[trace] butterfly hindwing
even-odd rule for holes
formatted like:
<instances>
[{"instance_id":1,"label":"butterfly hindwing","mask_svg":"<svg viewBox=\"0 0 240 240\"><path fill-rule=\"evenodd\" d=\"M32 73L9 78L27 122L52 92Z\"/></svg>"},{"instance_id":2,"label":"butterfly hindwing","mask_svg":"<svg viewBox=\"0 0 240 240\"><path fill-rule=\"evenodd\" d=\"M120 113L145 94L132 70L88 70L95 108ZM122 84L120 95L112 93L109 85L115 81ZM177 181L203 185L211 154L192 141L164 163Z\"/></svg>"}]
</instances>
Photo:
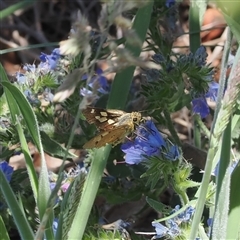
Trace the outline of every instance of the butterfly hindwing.
<instances>
[{"instance_id":1,"label":"butterfly hindwing","mask_svg":"<svg viewBox=\"0 0 240 240\"><path fill-rule=\"evenodd\" d=\"M128 126L127 125L123 125L113 129L110 131L104 131L100 132L100 134L96 136L86 143L84 144L83 148L87 149L90 148L99 148L104 146L107 144L111 144L114 146L123 141L126 135L128 134L129 130Z\"/></svg>"}]
</instances>

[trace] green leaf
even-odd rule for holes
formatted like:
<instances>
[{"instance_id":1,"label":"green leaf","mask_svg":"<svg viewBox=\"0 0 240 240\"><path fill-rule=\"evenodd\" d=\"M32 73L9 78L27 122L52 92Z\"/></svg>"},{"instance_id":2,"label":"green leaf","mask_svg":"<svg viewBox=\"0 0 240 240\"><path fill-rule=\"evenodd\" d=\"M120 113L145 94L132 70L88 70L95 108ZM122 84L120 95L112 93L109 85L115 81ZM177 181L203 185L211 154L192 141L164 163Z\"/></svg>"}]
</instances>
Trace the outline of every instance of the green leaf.
<instances>
[{"instance_id":1,"label":"green leaf","mask_svg":"<svg viewBox=\"0 0 240 240\"><path fill-rule=\"evenodd\" d=\"M16 11L20 9L23 9L29 6L34 4L35 0L24 0L26 1L21 1L17 3L13 4L7 8L3 10L0 11L0 20L1 20L7 17Z\"/></svg>"},{"instance_id":2,"label":"green leaf","mask_svg":"<svg viewBox=\"0 0 240 240\"><path fill-rule=\"evenodd\" d=\"M239 16L240 2L238 1L222 1L218 0L216 2L218 6L221 9L227 23L237 40L239 44L240 40L240 30L239 32L240 26L240 14Z\"/></svg>"},{"instance_id":3,"label":"green leaf","mask_svg":"<svg viewBox=\"0 0 240 240\"><path fill-rule=\"evenodd\" d=\"M232 32L236 38L238 42L239 44L240 42L240 30L239 32L240 26L238 22L237 22L228 15L224 13L223 12L226 21L227 21L228 24Z\"/></svg>"},{"instance_id":4,"label":"green leaf","mask_svg":"<svg viewBox=\"0 0 240 240\"><path fill-rule=\"evenodd\" d=\"M9 150L9 148L2 148L2 150L0 154L0 159L6 159L11 156L12 156L12 155L14 151L15 150Z\"/></svg>"},{"instance_id":5,"label":"green leaf","mask_svg":"<svg viewBox=\"0 0 240 240\"><path fill-rule=\"evenodd\" d=\"M239 221L240 211L240 199L239 182L240 170L240 166L238 163L238 165L234 170L231 177L230 190L230 197L228 218L227 227L227 232L226 239L237 239L239 235L240 229Z\"/></svg>"},{"instance_id":6,"label":"green leaf","mask_svg":"<svg viewBox=\"0 0 240 240\"><path fill-rule=\"evenodd\" d=\"M32 230L20 207L19 206L15 196L13 192L2 171L0 171L0 180L1 184L0 185L0 189L4 197L11 212L18 230L21 237L21 239L34 239L33 231ZM2 227L0 232L2 233L3 230Z\"/></svg>"},{"instance_id":7,"label":"green leaf","mask_svg":"<svg viewBox=\"0 0 240 240\"><path fill-rule=\"evenodd\" d=\"M77 157L76 155L68 151L67 150L67 149L63 147L57 142L49 137L45 132L42 131L40 132L42 141L43 148L45 152L52 156L61 158L65 158L65 157L70 160Z\"/></svg>"},{"instance_id":8,"label":"green leaf","mask_svg":"<svg viewBox=\"0 0 240 240\"><path fill-rule=\"evenodd\" d=\"M2 81L1 83L6 90L7 88L16 101L18 105L14 107L12 103L8 101L8 104L15 108L15 111L13 112L18 112L18 110L16 110L17 106L18 106L23 116L25 121L26 121L26 125L36 146L40 153L41 147L41 142L40 137L37 120L36 121L36 117L31 107L31 106L22 92L14 85L9 82L5 81ZM12 116L13 118L15 117L13 116Z\"/></svg>"},{"instance_id":9,"label":"green leaf","mask_svg":"<svg viewBox=\"0 0 240 240\"><path fill-rule=\"evenodd\" d=\"M2 218L0 214L0 230L1 228L0 235L0 239L5 240L10 240L7 229L6 228Z\"/></svg>"},{"instance_id":10,"label":"green leaf","mask_svg":"<svg viewBox=\"0 0 240 240\"><path fill-rule=\"evenodd\" d=\"M151 207L158 212L163 212L164 208L165 210L167 206L164 204L158 201L152 199L148 197L146 197L146 201L150 206Z\"/></svg>"},{"instance_id":11,"label":"green leaf","mask_svg":"<svg viewBox=\"0 0 240 240\"><path fill-rule=\"evenodd\" d=\"M11 111L11 116L14 124L18 124L17 125L18 132L22 142L25 149L23 152L29 160L29 152L25 145L25 137L24 137L21 125L19 123L19 117L22 115L26 123L26 126L30 133L34 143L36 146L41 156L41 169L39 179L39 183L38 196L36 197L37 201L40 218L44 215L46 208L49 196L50 196L50 189L48 177L48 172L45 159L44 157L44 153L41 141L38 123L35 115L32 108L23 93L14 85L9 82L5 71L2 65L0 64L0 82L3 86L9 107ZM46 238L51 237L52 226L49 221L46 230ZM30 169L33 169L33 163L28 160L28 164L31 165ZM32 182L30 183L36 183L36 179L34 175ZM36 173L31 170L29 175ZM33 189L37 188L36 184Z\"/></svg>"},{"instance_id":12,"label":"green leaf","mask_svg":"<svg viewBox=\"0 0 240 240\"><path fill-rule=\"evenodd\" d=\"M133 75L135 68L134 66L131 66L116 74L112 86L107 107L108 108L124 109L128 96L130 88L132 81ZM141 41L144 42L149 25L151 17L152 11L152 9L154 1L150 1L150 3L144 7L139 9L135 17L134 23L133 24L133 28ZM127 44L126 43L125 48L131 52L133 56L138 57L142 51L140 47L138 46L132 46L131 44ZM119 93L121 93L121 98L119 94Z\"/></svg>"}]
</instances>

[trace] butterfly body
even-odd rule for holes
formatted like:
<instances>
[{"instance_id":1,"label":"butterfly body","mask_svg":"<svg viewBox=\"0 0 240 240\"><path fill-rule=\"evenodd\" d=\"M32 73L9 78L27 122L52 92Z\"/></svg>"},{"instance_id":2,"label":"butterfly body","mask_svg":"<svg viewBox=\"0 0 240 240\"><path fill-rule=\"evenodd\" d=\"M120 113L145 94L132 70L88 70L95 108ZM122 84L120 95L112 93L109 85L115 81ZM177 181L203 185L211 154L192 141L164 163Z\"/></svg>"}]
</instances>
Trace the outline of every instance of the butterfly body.
<instances>
[{"instance_id":1,"label":"butterfly body","mask_svg":"<svg viewBox=\"0 0 240 240\"><path fill-rule=\"evenodd\" d=\"M142 119L141 113L137 112L127 113L121 110L109 109L106 110L104 109L88 107L88 108L83 110L83 114L86 118L87 121L91 124L95 124L99 131L99 134L86 143L82 148L99 148L107 144L111 144L114 146L124 141L125 137L134 132L135 128L139 125Z\"/></svg>"}]
</instances>

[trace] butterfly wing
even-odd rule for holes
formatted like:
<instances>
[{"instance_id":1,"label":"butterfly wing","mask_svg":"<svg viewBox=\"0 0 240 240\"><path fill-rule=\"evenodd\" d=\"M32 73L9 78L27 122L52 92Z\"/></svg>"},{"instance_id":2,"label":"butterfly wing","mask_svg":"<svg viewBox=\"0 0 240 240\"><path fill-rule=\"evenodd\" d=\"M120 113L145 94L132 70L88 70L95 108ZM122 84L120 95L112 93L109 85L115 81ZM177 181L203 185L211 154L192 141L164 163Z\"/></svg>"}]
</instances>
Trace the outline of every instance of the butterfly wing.
<instances>
[{"instance_id":1,"label":"butterfly wing","mask_svg":"<svg viewBox=\"0 0 240 240\"><path fill-rule=\"evenodd\" d=\"M92 124L94 123L98 129L103 130L112 129L113 125L117 122L118 122L119 117L127 113L125 112L120 110L116 110L112 109L107 110L99 108L87 107L86 109L82 110L83 115L85 116L88 123Z\"/></svg>"},{"instance_id":2,"label":"butterfly wing","mask_svg":"<svg viewBox=\"0 0 240 240\"><path fill-rule=\"evenodd\" d=\"M92 148L99 148L104 146L107 144L111 144L114 146L124 141L125 137L131 132L131 130L128 125L122 125L115 128L111 129L111 131L104 131L100 132L100 134L96 136L86 143L84 144L83 148L87 149Z\"/></svg>"}]
</instances>

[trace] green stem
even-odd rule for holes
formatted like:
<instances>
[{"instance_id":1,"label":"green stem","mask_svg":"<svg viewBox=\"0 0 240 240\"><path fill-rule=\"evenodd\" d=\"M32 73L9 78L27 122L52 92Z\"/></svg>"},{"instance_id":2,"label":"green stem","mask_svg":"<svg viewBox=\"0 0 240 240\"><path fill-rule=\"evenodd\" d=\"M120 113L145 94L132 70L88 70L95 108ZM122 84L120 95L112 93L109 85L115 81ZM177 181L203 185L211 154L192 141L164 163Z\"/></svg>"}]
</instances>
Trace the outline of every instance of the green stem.
<instances>
[{"instance_id":1,"label":"green stem","mask_svg":"<svg viewBox=\"0 0 240 240\"><path fill-rule=\"evenodd\" d=\"M195 115L195 119L196 123L200 128L203 132L205 136L209 139L210 139L210 132L208 128L206 126L202 121L199 115Z\"/></svg>"}]
</instances>

